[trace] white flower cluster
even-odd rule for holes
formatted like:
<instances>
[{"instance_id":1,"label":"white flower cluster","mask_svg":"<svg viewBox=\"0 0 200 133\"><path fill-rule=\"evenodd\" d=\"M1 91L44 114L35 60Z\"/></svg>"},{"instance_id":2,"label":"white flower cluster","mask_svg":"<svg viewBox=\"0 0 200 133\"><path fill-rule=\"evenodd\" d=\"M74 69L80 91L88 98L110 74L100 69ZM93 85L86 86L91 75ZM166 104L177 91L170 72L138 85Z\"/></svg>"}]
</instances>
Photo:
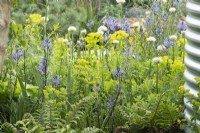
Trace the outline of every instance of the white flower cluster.
<instances>
[{"instance_id":1,"label":"white flower cluster","mask_svg":"<svg viewBox=\"0 0 200 133\"><path fill-rule=\"evenodd\" d=\"M176 12L176 8L175 7L171 7L169 10L170 13L172 13Z\"/></svg>"},{"instance_id":2,"label":"white flower cluster","mask_svg":"<svg viewBox=\"0 0 200 133\"><path fill-rule=\"evenodd\" d=\"M117 0L115 1L119 4L123 4L127 1L123 0Z\"/></svg>"},{"instance_id":3,"label":"white flower cluster","mask_svg":"<svg viewBox=\"0 0 200 133\"><path fill-rule=\"evenodd\" d=\"M159 45L157 48L157 51L161 51L160 52L165 50L167 48L163 45Z\"/></svg>"},{"instance_id":4,"label":"white flower cluster","mask_svg":"<svg viewBox=\"0 0 200 133\"><path fill-rule=\"evenodd\" d=\"M168 38L170 38L170 40L176 41L177 40L177 36L176 35L172 35Z\"/></svg>"},{"instance_id":5,"label":"white flower cluster","mask_svg":"<svg viewBox=\"0 0 200 133\"><path fill-rule=\"evenodd\" d=\"M75 32L77 30L76 27L72 26L69 26L68 31L69 32Z\"/></svg>"},{"instance_id":6,"label":"white flower cluster","mask_svg":"<svg viewBox=\"0 0 200 133\"><path fill-rule=\"evenodd\" d=\"M156 64L158 64L162 62L162 59L160 57L156 57L152 59L152 62Z\"/></svg>"},{"instance_id":7,"label":"white flower cluster","mask_svg":"<svg viewBox=\"0 0 200 133\"><path fill-rule=\"evenodd\" d=\"M83 35L87 34L87 30L85 29L83 30L82 30L79 32Z\"/></svg>"},{"instance_id":8,"label":"white flower cluster","mask_svg":"<svg viewBox=\"0 0 200 133\"><path fill-rule=\"evenodd\" d=\"M151 36L147 38L147 41L150 42L155 42L157 40L153 37Z\"/></svg>"},{"instance_id":9,"label":"white flower cluster","mask_svg":"<svg viewBox=\"0 0 200 133\"><path fill-rule=\"evenodd\" d=\"M105 31L106 32L108 30L106 26L100 26L97 31L98 33L103 35Z\"/></svg>"}]
</instances>

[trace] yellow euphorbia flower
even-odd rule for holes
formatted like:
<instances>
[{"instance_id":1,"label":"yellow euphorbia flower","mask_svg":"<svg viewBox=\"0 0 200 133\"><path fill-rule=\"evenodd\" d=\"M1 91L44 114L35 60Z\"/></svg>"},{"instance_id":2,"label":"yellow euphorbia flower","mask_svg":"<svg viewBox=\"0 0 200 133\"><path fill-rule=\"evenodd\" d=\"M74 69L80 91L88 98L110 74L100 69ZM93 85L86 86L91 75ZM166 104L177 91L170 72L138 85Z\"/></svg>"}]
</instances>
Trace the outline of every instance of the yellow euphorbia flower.
<instances>
[{"instance_id":1,"label":"yellow euphorbia flower","mask_svg":"<svg viewBox=\"0 0 200 133\"><path fill-rule=\"evenodd\" d=\"M31 14L27 20L25 20L29 23L33 23L31 24L37 25L41 23L42 21L42 16L39 14Z\"/></svg>"},{"instance_id":2,"label":"yellow euphorbia flower","mask_svg":"<svg viewBox=\"0 0 200 133\"><path fill-rule=\"evenodd\" d=\"M118 30L120 31L117 31L114 33L110 35L110 39L112 43L114 40L119 40L120 41L124 39L128 38L129 35L124 31L122 30Z\"/></svg>"},{"instance_id":3,"label":"yellow euphorbia flower","mask_svg":"<svg viewBox=\"0 0 200 133\"><path fill-rule=\"evenodd\" d=\"M186 44L187 40L186 38L181 38L177 41L177 45L182 47Z\"/></svg>"},{"instance_id":4,"label":"yellow euphorbia flower","mask_svg":"<svg viewBox=\"0 0 200 133\"><path fill-rule=\"evenodd\" d=\"M94 48L96 44L97 45L102 45L103 43L103 38L104 40L103 35L100 34L96 32L91 32L93 33L88 34L86 38L85 36L85 40L87 44L88 45L85 47L89 48Z\"/></svg>"},{"instance_id":5,"label":"yellow euphorbia flower","mask_svg":"<svg viewBox=\"0 0 200 133\"><path fill-rule=\"evenodd\" d=\"M184 65L182 61L180 60L176 60L171 64L171 68L175 70L179 70L184 68Z\"/></svg>"}]
</instances>

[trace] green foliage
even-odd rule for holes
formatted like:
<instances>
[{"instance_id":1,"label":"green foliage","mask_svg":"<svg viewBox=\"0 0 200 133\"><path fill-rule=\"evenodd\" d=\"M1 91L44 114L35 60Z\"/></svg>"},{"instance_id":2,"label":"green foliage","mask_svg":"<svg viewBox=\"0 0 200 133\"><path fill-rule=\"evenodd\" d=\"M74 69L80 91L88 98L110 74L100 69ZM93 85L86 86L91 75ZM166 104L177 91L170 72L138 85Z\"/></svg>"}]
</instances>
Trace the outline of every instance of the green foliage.
<instances>
[{"instance_id":1,"label":"green foliage","mask_svg":"<svg viewBox=\"0 0 200 133\"><path fill-rule=\"evenodd\" d=\"M75 128L76 127L80 127L80 128L86 124L85 122L84 124L85 119L88 119L88 114L96 102L96 101L98 94L94 93L91 93L89 96L85 97L70 107L72 108L71 111L68 112L66 116L66 119L71 126Z\"/></svg>"},{"instance_id":2,"label":"green foliage","mask_svg":"<svg viewBox=\"0 0 200 133\"><path fill-rule=\"evenodd\" d=\"M18 8L14 8L13 16L18 15L18 11L26 13L22 25L11 20L7 55L0 79L2 88L0 92L2 102L0 106L1 113L0 118L1 126L7 122L12 123L3 130L8 130L16 128L18 132L46 133L47 132L63 133L98 132L128 131L133 132L162 132L165 128L178 126L186 122L182 115L183 111L184 80L183 75L184 68L183 59L185 57L184 46L186 42L185 36L176 30L179 20L179 16L183 14L178 9L181 5L177 6L177 13L169 13L172 2L161 5L163 9L157 12L153 11L143 19L148 23L152 17L153 22L138 26L131 29L123 29L128 27L126 18L121 13L127 9L122 7L130 5L115 5L116 1L112 1L113 6L108 7L108 5L99 9L95 7L95 1L85 0L86 4L81 1L65 0L53 0L48 2L44 0L37 0L34 4L30 4L26 1L19 1ZM113 31L108 25L102 26L101 17L103 21L108 15L114 15L117 25ZM178 38L172 40L173 45L168 47L163 45L172 34ZM94 20L94 24L90 30L78 31L86 28L85 26L88 20ZM166 12L168 17L164 19L160 17ZM74 25L77 27L70 27L70 31L67 29L70 25ZM102 4L111 4L103 0ZM139 5L137 2L146 2L144 1L132 1ZM198 105L199 101L192 101ZM161 45L162 50L157 49ZM121 25L122 22L122 29L118 29ZM49 17L49 20L42 17ZM101 14L97 15L98 10Z\"/></svg>"},{"instance_id":3,"label":"green foliage","mask_svg":"<svg viewBox=\"0 0 200 133\"><path fill-rule=\"evenodd\" d=\"M17 133L17 129L11 124L6 122L7 123L3 123L0 127L0 131L3 133Z\"/></svg>"}]
</instances>

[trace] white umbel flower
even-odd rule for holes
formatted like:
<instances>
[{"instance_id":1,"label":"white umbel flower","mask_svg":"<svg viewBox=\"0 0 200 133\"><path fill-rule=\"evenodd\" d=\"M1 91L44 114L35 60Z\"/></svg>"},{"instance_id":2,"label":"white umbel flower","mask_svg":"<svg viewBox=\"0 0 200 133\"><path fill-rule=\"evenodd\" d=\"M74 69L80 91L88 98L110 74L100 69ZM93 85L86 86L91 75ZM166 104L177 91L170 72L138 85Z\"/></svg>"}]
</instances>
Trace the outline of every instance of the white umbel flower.
<instances>
[{"instance_id":1,"label":"white umbel flower","mask_svg":"<svg viewBox=\"0 0 200 133\"><path fill-rule=\"evenodd\" d=\"M117 40L113 40L113 44L119 44L119 41Z\"/></svg>"},{"instance_id":2,"label":"white umbel flower","mask_svg":"<svg viewBox=\"0 0 200 133\"><path fill-rule=\"evenodd\" d=\"M162 0L163 3L167 3L167 0Z\"/></svg>"},{"instance_id":3,"label":"white umbel flower","mask_svg":"<svg viewBox=\"0 0 200 133\"><path fill-rule=\"evenodd\" d=\"M175 7L171 7L169 10L170 13L172 13L176 12L176 8Z\"/></svg>"},{"instance_id":4,"label":"white umbel flower","mask_svg":"<svg viewBox=\"0 0 200 133\"><path fill-rule=\"evenodd\" d=\"M145 13L147 16L150 15L151 12L150 11L146 11Z\"/></svg>"},{"instance_id":5,"label":"white umbel flower","mask_svg":"<svg viewBox=\"0 0 200 133\"><path fill-rule=\"evenodd\" d=\"M136 22L131 26L136 27L140 27L140 23L138 22Z\"/></svg>"},{"instance_id":6,"label":"white umbel flower","mask_svg":"<svg viewBox=\"0 0 200 133\"><path fill-rule=\"evenodd\" d=\"M157 40L153 37L151 36L147 38L147 41L150 42L155 42Z\"/></svg>"},{"instance_id":7,"label":"white umbel flower","mask_svg":"<svg viewBox=\"0 0 200 133\"><path fill-rule=\"evenodd\" d=\"M127 1L123 0L117 0L115 1L119 4L123 4Z\"/></svg>"},{"instance_id":8,"label":"white umbel flower","mask_svg":"<svg viewBox=\"0 0 200 133\"><path fill-rule=\"evenodd\" d=\"M102 31L100 31L96 32L102 35L105 33Z\"/></svg>"},{"instance_id":9,"label":"white umbel flower","mask_svg":"<svg viewBox=\"0 0 200 133\"><path fill-rule=\"evenodd\" d=\"M162 59L160 57L156 57L152 59L152 62L156 64L158 64L162 62Z\"/></svg>"},{"instance_id":10,"label":"white umbel flower","mask_svg":"<svg viewBox=\"0 0 200 133\"><path fill-rule=\"evenodd\" d=\"M100 26L97 31L99 32L103 31L101 32L104 32L108 30L106 26Z\"/></svg>"},{"instance_id":11,"label":"white umbel flower","mask_svg":"<svg viewBox=\"0 0 200 133\"><path fill-rule=\"evenodd\" d=\"M77 30L76 27L72 26L69 26L68 31L69 32L75 32Z\"/></svg>"},{"instance_id":12,"label":"white umbel flower","mask_svg":"<svg viewBox=\"0 0 200 133\"><path fill-rule=\"evenodd\" d=\"M167 48L163 45L160 45L157 47L157 51L163 51Z\"/></svg>"},{"instance_id":13,"label":"white umbel flower","mask_svg":"<svg viewBox=\"0 0 200 133\"><path fill-rule=\"evenodd\" d=\"M49 18L45 16L43 18L42 16L42 20L43 24L44 22L48 22L49 20Z\"/></svg>"},{"instance_id":14,"label":"white umbel flower","mask_svg":"<svg viewBox=\"0 0 200 133\"><path fill-rule=\"evenodd\" d=\"M67 39L63 39L64 44L65 43L68 43L70 41Z\"/></svg>"},{"instance_id":15,"label":"white umbel flower","mask_svg":"<svg viewBox=\"0 0 200 133\"><path fill-rule=\"evenodd\" d=\"M82 30L79 32L83 35L84 35L88 32L87 31L86 29Z\"/></svg>"},{"instance_id":16,"label":"white umbel flower","mask_svg":"<svg viewBox=\"0 0 200 133\"><path fill-rule=\"evenodd\" d=\"M168 38L170 38L170 40L176 41L177 40L177 36L176 35L172 35Z\"/></svg>"}]
</instances>

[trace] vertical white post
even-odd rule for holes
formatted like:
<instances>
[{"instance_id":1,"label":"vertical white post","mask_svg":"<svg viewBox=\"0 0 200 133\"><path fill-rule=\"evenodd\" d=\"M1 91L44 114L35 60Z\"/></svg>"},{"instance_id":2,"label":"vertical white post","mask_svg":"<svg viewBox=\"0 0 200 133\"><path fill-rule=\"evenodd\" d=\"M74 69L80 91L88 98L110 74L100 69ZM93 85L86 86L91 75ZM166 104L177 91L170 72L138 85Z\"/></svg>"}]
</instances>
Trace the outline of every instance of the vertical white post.
<instances>
[{"instance_id":1,"label":"vertical white post","mask_svg":"<svg viewBox=\"0 0 200 133\"><path fill-rule=\"evenodd\" d=\"M186 91L187 90L189 89L190 91L189 93L193 94L196 98L199 91L200 91L197 86L195 81L194 78L199 77L200 77L200 0L188 0L186 7L188 12L188 14L186 18L186 21L188 28L185 34L187 39L188 40L186 46L185 44L185 49L187 53L185 60L186 69L184 75L184 76L186 80L184 87ZM187 98L185 98L184 101L186 107L185 111L185 115L188 120L190 120L190 118L193 114L194 113L192 107L193 106L189 103ZM190 132L189 128L187 128L186 131L188 133ZM197 119L197 124L200 125L200 121L198 120Z\"/></svg>"}]
</instances>

